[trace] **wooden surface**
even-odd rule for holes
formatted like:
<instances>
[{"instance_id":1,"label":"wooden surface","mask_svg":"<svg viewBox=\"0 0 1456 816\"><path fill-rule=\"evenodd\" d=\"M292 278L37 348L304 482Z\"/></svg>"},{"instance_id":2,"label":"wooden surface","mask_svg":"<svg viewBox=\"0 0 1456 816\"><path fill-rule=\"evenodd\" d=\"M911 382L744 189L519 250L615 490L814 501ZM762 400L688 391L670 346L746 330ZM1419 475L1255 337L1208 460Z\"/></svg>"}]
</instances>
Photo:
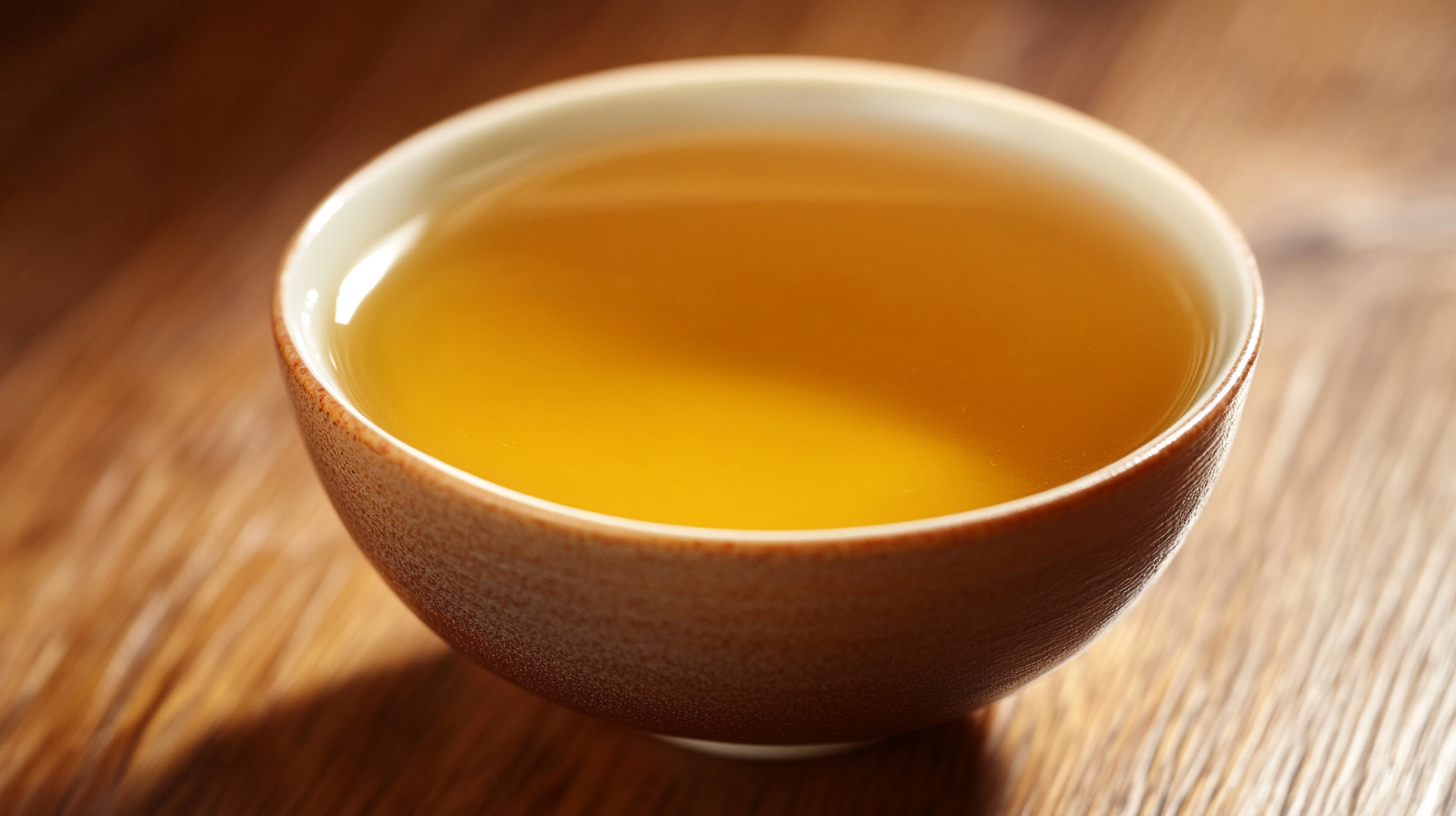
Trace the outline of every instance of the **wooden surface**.
<instances>
[{"instance_id":1,"label":"wooden surface","mask_svg":"<svg viewBox=\"0 0 1456 816\"><path fill-rule=\"evenodd\" d=\"M0 813L461 813L1450 814L1456 811L1456 8L1449 0L654 0L347 2L342 0L12 0L0 6ZM1086 654L1010 699L962 721L828 761L767 767L702 758L538 700L451 656L385 589L353 548L315 481L285 405L268 333L267 300L275 263L292 228L334 182L377 151L437 118L511 90L594 69L660 58L737 52L827 52L924 64L1007 82L1088 110L1161 149L1205 182L1248 230L1265 270L1269 309L1266 349L1229 467L1185 549L1141 604Z\"/></svg>"}]
</instances>

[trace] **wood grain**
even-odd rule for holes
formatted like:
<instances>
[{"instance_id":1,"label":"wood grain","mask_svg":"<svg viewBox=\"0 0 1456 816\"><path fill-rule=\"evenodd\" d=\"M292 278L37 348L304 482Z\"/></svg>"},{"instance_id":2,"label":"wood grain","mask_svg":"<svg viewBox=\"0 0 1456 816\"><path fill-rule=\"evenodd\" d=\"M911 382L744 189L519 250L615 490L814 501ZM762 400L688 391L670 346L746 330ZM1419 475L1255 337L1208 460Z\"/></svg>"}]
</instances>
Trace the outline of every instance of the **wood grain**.
<instances>
[{"instance_id":1,"label":"wood grain","mask_svg":"<svg viewBox=\"0 0 1456 816\"><path fill-rule=\"evenodd\" d=\"M778 0L574 0L556 3L155 0L15 0L0 7L0 813L461 813L1456 814L1456 6L1445 0ZM916 62L1007 82L1087 109L1147 141L1199 175L1248 229L1265 270L1270 314L1264 357L1228 470L1183 552L1142 603L1086 654L1012 698L964 720L830 761L768 767L702 758L538 700L453 657L389 595L347 539L311 473L283 399L266 325L273 267L292 228L333 183L375 152L433 120L510 90L594 69L660 58L742 52L826 53Z\"/></svg>"}]
</instances>

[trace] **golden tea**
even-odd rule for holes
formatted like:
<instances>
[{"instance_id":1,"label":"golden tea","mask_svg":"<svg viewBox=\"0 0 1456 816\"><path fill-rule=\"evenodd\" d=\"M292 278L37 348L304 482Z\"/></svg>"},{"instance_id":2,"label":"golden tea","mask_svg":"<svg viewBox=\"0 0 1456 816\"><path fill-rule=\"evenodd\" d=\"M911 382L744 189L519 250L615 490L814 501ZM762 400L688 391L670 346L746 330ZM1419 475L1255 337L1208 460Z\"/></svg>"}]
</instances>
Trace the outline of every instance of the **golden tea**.
<instances>
[{"instance_id":1,"label":"golden tea","mask_svg":"<svg viewBox=\"0 0 1456 816\"><path fill-rule=\"evenodd\" d=\"M633 141L532 161L392 234L350 273L337 297L334 355L343 386L364 413L403 442L501 486L572 507L645 521L739 529L833 528L933 517L1007 501L1075 479L1123 457L1159 433L1187 408L1205 372L1212 326L1180 260L1131 219L1089 192L1004 156L943 142L818 132L718 131Z\"/></svg>"}]
</instances>

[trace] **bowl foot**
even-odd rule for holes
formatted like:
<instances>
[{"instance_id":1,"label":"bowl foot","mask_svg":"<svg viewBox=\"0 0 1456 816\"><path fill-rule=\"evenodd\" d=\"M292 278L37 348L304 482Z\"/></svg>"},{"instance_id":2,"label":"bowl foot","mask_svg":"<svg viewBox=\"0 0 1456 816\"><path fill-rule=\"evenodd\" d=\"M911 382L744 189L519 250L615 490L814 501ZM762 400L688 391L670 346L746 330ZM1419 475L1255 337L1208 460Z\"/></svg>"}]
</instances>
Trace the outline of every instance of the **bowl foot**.
<instances>
[{"instance_id":1,"label":"bowl foot","mask_svg":"<svg viewBox=\"0 0 1456 816\"><path fill-rule=\"evenodd\" d=\"M655 735L658 739L680 748L716 757L754 761L791 761L821 758L849 752L870 745L874 741L797 745L762 745L718 742L660 735Z\"/></svg>"}]
</instances>

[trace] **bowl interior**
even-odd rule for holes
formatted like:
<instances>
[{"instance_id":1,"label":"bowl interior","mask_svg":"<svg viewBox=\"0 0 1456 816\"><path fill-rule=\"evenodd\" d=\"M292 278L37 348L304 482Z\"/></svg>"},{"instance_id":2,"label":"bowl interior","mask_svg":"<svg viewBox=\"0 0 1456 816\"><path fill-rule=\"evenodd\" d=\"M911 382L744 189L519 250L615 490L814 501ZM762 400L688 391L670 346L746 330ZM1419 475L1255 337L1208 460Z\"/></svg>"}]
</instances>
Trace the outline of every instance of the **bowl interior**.
<instances>
[{"instance_id":1,"label":"bowl interior","mask_svg":"<svg viewBox=\"0 0 1456 816\"><path fill-rule=\"evenodd\" d=\"M431 207L536 156L633 135L706 127L769 125L850 128L956 140L1028 160L1106 198L1184 257L1192 286L1211 307L1214 327L1209 368L1189 409L1163 433L1120 461L1046 493L941 519L1007 511L1102 478L1156 449L1209 407L1256 342L1259 295L1252 263L1239 232L1201 187L1153 152L1107 126L1055 104L999 86L925 70L846 60L750 57L666 63L619 70L550 85L473 109L424 131L380 156L337 188L308 219L284 263L277 295L287 333L314 377L363 424L433 466L485 489L564 514L635 527L674 527L602 516L525 496L474 477L400 443L359 413L340 386L337 367L329 348L330 322L345 317L411 241ZM762 537L762 531L714 531L740 538ZM813 538L817 530L768 535ZM876 527L890 528L935 523L931 519Z\"/></svg>"}]
</instances>

